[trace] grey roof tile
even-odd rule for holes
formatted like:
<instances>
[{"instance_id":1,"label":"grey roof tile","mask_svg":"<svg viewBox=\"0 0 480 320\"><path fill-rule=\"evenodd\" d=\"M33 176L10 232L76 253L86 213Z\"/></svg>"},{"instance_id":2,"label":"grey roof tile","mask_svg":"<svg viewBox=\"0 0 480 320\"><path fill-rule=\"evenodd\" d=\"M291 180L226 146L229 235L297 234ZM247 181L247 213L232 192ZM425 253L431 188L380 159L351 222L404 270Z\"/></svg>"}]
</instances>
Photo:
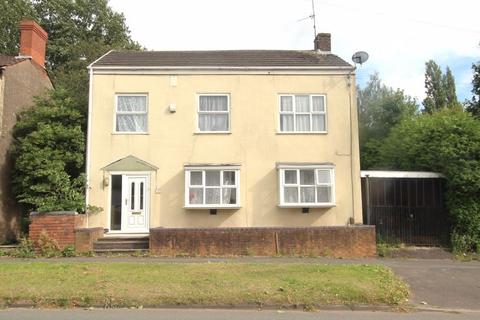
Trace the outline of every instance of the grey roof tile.
<instances>
[{"instance_id":1,"label":"grey roof tile","mask_svg":"<svg viewBox=\"0 0 480 320\"><path fill-rule=\"evenodd\" d=\"M351 67L351 65L339 57L333 54L325 54L312 51L276 50L224 50L220 51L113 51L103 57L94 63L92 67L103 67L107 66L114 67L221 67Z\"/></svg>"}]
</instances>

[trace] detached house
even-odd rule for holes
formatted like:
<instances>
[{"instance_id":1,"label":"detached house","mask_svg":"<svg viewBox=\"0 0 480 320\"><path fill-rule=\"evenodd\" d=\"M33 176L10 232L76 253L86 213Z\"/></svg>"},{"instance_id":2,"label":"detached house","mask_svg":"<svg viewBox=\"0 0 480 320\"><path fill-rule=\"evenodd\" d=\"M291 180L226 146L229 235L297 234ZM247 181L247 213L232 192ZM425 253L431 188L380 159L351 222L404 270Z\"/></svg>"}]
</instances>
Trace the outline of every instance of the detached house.
<instances>
[{"instance_id":1,"label":"detached house","mask_svg":"<svg viewBox=\"0 0 480 320\"><path fill-rule=\"evenodd\" d=\"M107 234L146 234L154 230L178 228L262 228L344 226L362 223L358 137L354 67L330 52L330 33L316 36L314 50L297 51L279 50L189 51L110 51L90 65L90 99L88 125L87 177L88 181L87 204L103 208L102 213L88 215L88 228L101 227L107 229Z\"/></svg>"},{"instance_id":2,"label":"detached house","mask_svg":"<svg viewBox=\"0 0 480 320\"><path fill-rule=\"evenodd\" d=\"M47 90L52 88L52 84L44 68L47 34L36 22L25 20L20 23L21 33L19 55L8 55L0 54L0 242L14 240L20 230L21 213L11 193L10 179L12 164L10 157L10 146L12 139L11 134L19 113L32 105L34 97L42 94Z\"/></svg>"},{"instance_id":3,"label":"detached house","mask_svg":"<svg viewBox=\"0 0 480 320\"><path fill-rule=\"evenodd\" d=\"M89 226L102 226L112 233L148 233L152 227L208 227L341 226L362 222L360 187L359 157L354 67L330 52L330 34L319 34L315 40L315 51L282 51L278 50L149 52L110 51L90 65L90 96L87 169L88 177L88 204L103 207L103 213L89 216Z\"/></svg>"}]
</instances>

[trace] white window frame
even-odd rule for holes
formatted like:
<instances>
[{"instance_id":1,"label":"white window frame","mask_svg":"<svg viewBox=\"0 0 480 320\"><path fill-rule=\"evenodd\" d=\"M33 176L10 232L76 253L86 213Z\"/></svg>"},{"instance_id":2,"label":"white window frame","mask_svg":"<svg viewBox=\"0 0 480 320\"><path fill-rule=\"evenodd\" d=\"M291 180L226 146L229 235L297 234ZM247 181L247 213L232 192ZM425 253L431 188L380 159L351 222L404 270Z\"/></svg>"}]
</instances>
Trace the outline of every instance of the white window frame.
<instances>
[{"instance_id":1,"label":"white window frame","mask_svg":"<svg viewBox=\"0 0 480 320\"><path fill-rule=\"evenodd\" d=\"M184 208L191 209L237 209L241 207L240 200L240 167L236 166L201 166L197 167L193 166L188 166L190 167L185 167L185 191ZM203 200L205 203L205 190L209 188L220 188L220 191L224 188L236 188L236 204L221 204L223 203L215 204L190 204L189 197L190 193L189 192L190 187L195 188L203 188ZM220 171L220 186L206 186L206 171ZM223 172L225 171L231 171L235 172L235 185L224 185ZM190 182L191 181L190 176L191 172L202 172L202 185L191 185ZM220 192L220 201L222 198L222 190Z\"/></svg>"},{"instance_id":2,"label":"white window frame","mask_svg":"<svg viewBox=\"0 0 480 320\"><path fill-rule=\"evenodd\" d=\"M335 197L335 169L333 165L278 165L279 187L279 198L280 200L279 207L290 208L323 208L334 207L336 202ZM310 186L315 186L315 199L317 199L317 187L326 186L331 186L331 202L318 202L318 201L307 203L300 202L301 198L300 189L301 186L308 186L300 184L300 170L314 170L315 174L315 184ZM284 187L297 187L298 191L298 203L286 203L284 200ZM330 183L319 183L317 173L320 170L329 170L330 174ZM285 171L289 170L296 170L296 184L285 184Z\"/></svg>"},{"instance_id":3,"label":"white window frame","mask_svg":"<svg viewBox=\"0 0 480 320\"><path fill-rule=\"evenodd\" d=\"M113 127L113 133L115 134L124 135L122 134L131 135L140 134L140 135L144 134L148 134L149 123L149 119L148 115L149 111L149 98L148 93L115 93L115 103ZM146 123L146 131L117 131L117 114L134 115L146 115L147 120ZM142 96L146 97L146 108L145 112L136 112L122 111L118 111L118 98L121 96Z\"/></svg>"},{"instance_id":4,"label":"white window frame","mask_svg":"<svg viewBox=\"0 0 480 320\"><path fill-rule=\"evenodd\" d=\"M313 134L317 133L324 134L328 133L327 104L327 98L326 94L318 94L300 93L295 94L279 94L278 97L278 128L277 132L281 134ZM325 123L325 131L312 131L314 130L306 131L296 131L296 114L303 115L309 115L310 121L310 128L313 129L312 122L312 115L324 115ZM296 112L296 101L295 96L309 96L310 112ZM294 131L282 131L281 122L281 115L293 115L294 119L293 121L294 127ZM281 111L281 97L292 97L292 111ZM324 111L313 111L313 97L323 97L324 101Z\"/></svg>"},{"instance_id":5,"label":"white window frame","mask_svg":"<svg viewBox=\"0 0 480 320\"><path fill-rule=\"evenodd\" d=\"M231 115L230 94L226 93L199 93L196 100L197 106L196 129L196 133L201 134L220 134L231 133ZM227 114L228 116L228 130L224 131L204 131L200 130L199 122L200 116L200 114ZM226 96L227 98L227 111L200 111L200 97L202 97L203 96Z\"/></svg>"}]
</instances>

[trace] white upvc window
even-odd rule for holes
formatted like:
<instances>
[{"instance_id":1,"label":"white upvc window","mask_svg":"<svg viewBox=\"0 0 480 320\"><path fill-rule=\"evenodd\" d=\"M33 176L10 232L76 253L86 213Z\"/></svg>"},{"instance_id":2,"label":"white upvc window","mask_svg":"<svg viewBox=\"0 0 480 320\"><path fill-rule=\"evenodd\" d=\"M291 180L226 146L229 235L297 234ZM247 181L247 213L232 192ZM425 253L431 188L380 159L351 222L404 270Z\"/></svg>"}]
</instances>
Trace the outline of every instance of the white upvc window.
<instances>
[{"instance_id":1,"label":"white upvc window","mask_svg":"<svg viewBox=\"0 0 480 320\"><path fill-rule=\"evenodd\" d=\"M230 133L230 98L228 94L198 94L198 106L197 110L198 114L197 127L197 132L204 133Z\"/></svg>"},{"instance_id":2,"label":"white upvc window","mask_svg":"<svg viewBox=\"0 0 480 320\"><path fill-rule=\"evenodd\" d=\"M147 133L148 129L148 94L117 94L115 104L115 124L114 133Z\"/></svg>"},{"instance_id":3,"label":"white upvc window","mask_svg":"<svg viewBox=\"0 0 480 320\"><path fill-rule=\"evenodd\" d=\"M185 208L236 208L240 207L240 194L239 167L223 166L225 167L187 167L185 170Z\"/></svg>"},{"instance_id":4,"label":"white upvc window","mask_svg":"<svg viewBox=\"0 0 480 320\"><path fill-rule=\"evenodd\" d=\"M280 207L300 207L304 208L315 207L330 207L335 205L335 182L334 167L330 165L297 165L293 166L279 166L280 203Z\"/></svg>"},{"instance_id":5,"label":"white upvc window","mask_svg":"<svg viewBox=\"0 0 480 320\"><path fill-rule=\"evenodd\" d=\"M326 101L326 96L321 94L281 94L279 97L279 132L284 133L327 133L327 128Z\"/></svg>"}]
</instances>

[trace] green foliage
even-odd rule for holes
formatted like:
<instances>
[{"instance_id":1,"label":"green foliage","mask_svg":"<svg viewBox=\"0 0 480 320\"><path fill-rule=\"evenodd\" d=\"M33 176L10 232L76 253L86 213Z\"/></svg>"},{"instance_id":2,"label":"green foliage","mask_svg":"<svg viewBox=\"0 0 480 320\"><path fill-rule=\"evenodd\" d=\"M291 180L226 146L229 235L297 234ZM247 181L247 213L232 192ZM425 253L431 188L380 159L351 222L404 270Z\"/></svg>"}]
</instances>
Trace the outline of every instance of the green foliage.
<instances>
[{"instance_id":1,"label":"green foliage","mask_svg":"<svg viewBox=\"0 0 480 320\"><path fill-rule=\"evenodd\" d=\"M37 99L35 107L22 113L14 129L14 143L13 147L14 167L13 181L14 193L18 201L26 205L26 209L40 211L67 210L84 211L84 183L83 168L85 145L85 138L81 127L84 119L75 102L65 90L55 90L45 97Z\"/></svg>"},{"instance_id":2,"label":"green foliage","mask_svg":"<svg viewBox=\"0 0 480 320\"><path fill-rule=\"evenodd\" d=\"M431 113L446 108L459 108L460 106L456 94L455 81L452 73L449 67L446 68L446 72L444 75L437 62L430 60L426 62L425 81L426 97L423 102L424 110L427 113Z\"/></svg>"},{"instance_id":3,"label":"green foliage","mask_svg":"<svg viewBox=\"0 0 480 320\"><path fill-rule=\"evenodd\" d=\"M32 241L25 237L20 239L19 244L16 249L9 253L9 255L13 257L24 258L35 258L36 256L34 248L33 243Z\"/></svg>"},{"instance_id":4,"label":"green foliage","mask_svg":"<svg viewBox=\"0 0 480 320\"><path fill-rule=\"evenodd\" d=\"M391 128L405 118L413 117L417 112L417 108L416 101L410 97L404 94L403 90L394 90L382 84L377 72L371 76L367 86L363 89L358 89L359 124L361 164L363 169L374 167L378 162L378 149L382 145L382 141L388 134Z\"/></svg>"},{"instance_id":5,"label":"green foliage","mask_svg":"<svg viewBox=\"0 0 480 320\"><path fill-rule=\"evenodd\" d=\"M480 117L480 62L476 62L478 63L472 65L473 74L472 85L472 90L473 96L471 100L466 102L466 110L471 113L476 117Z\"/></svg>"},{"instance_id":6,"label":"green foliage","mask_svg":"<svg viewBox=\"0 0 480 320\"><path fill-rule=\"evenodd\" d=\"M19 26L19 22L23 19L35 19L36 15L29 1L25 0L0 0L0 30L2 30L0 33L0 53L11 55L17 55L19 52L19 39L20 35Z\"/></svg>"},{"instance_id":7,"label":"green foliage","mask_svg":"<svg viewBox=\"0 0 480 320\"><path fill-rule=\"evenodd\" d=\"M111 49L140 49L139 44L131 40L129 31L123 14L115 12L109 7L107 0L58 0L54 1L46 0L35 0L32 5L39 18L39 22L49 35L49 40L47 46L47 67L56 87L66 89L77 102L80 111L85 115L87 110L88 98L88 74L87 65Z\"/></svg>"},{"instance_id":8,"label":"green foliage","mask_svg":"<svg viewBox=\"0 0 480 320\"><path fill-rule=\"evenodd\" d=\"M49 237L47 233L42 233L39 238L38 240L38 244L41 256L50 258L51 257L55 257L60 255L60 250L57 242L53 239Z\"/></svg>"},{"instance_id":9,"label":"green foliage","mask_svg":"<svg viewBox=\"0 0 480 320\"><path fill-rule=\"evenodd\" d=\"M394 128L380 149L380 162L384 167L399 170L421 170L441 172L447 177L447 190L446 197L447 205L454 224L454 232L453 245L458 245L460 236L465 243L460 250L466 249L476 251L480 242L480 203L478 197L480 193L480 121L475 119L469 114L457 109L445 109L430 115L426 114L412 119L406 119Z\"/></svg>"}]
</instances>

